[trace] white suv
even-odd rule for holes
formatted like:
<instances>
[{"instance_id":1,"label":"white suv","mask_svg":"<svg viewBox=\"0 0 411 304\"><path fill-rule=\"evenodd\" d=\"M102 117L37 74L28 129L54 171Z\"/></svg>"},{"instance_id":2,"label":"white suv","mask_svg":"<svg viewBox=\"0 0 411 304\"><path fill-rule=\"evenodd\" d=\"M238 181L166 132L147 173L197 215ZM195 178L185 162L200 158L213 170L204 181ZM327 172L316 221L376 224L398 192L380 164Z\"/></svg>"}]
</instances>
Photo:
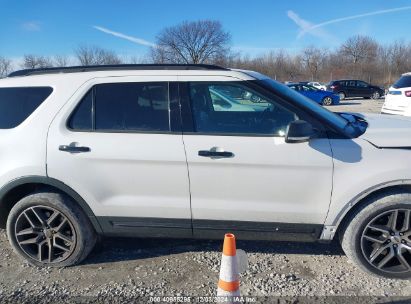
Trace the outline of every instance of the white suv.
<instances>
[{"instance_id":1,"label":"white suv","mask_svg":"<svg viewBox=\"0 0 411 304\"><path fill-rule=\"evenodd\" d=\"M371 273L394 278L409 278L411 274L411 120L387 116L332 113L293 90L258 73L203 65L126 65L17 71L0 82L0 204L1 226L6 227L10 242L16 252L36 266L68 266L82 261L92 249L99 235L162 237L222 238L225 232L233 232L241 239L316 241L332 241L337 234L346 254L363 269Z\"/></svg>"},{"instance_id":2,"label":"white suv","mask_svg":"<svg viewBox=\"0 0 411 304\"><path fill-rule=\"evenodd\" d=\"M381 112L385 114L393 114L407 116L411 116L411 73L406 73L401 76L401 78L394 83L389 89L387 95L386 95L384 104L382 108Z\"/></svg>"}]
</instances>

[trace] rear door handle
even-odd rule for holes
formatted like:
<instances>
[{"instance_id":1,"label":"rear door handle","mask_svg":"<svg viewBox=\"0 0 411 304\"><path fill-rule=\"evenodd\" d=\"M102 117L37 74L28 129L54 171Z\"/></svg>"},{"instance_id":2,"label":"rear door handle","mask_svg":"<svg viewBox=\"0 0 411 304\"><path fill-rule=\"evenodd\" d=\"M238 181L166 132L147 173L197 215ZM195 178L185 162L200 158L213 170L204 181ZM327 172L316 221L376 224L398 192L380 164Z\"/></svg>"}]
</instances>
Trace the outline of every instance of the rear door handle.
<instances>
[{"instance_id":1,"label":"rear door handle","mask_svg":"<svg viewBox=\"0 0 411 304\"><path fill-rule=\"evenodd\" d=\"M73 153L80 153L89 152L91 151L89 147L82 146L64 145L60 145L59 148L60 151L68 152Z\"/></svg>"},{"instance_id":2,"label":"rear door handle","mask_svg":"<svg viewBox=\"0 0 411 304\"><path fill-rule=\"evenodd\" d=\"M230 158L234 156L234 153L226 151L222 151L204 150L200 150L198 153L199 156L206 157L226 158Z\"/></svg>"}]
</instances>

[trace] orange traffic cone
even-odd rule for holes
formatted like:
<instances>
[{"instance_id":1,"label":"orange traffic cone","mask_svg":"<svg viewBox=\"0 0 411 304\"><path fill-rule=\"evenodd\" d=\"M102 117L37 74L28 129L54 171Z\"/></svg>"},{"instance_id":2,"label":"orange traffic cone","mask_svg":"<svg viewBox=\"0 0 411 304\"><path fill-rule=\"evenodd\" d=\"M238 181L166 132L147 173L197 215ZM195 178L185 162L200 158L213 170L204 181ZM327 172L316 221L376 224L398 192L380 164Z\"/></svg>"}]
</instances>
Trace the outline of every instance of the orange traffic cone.
<instances>
[{"instance_id":1,"label":"orange traffic cone","mask_svg":"<svg viewBox=\"0 0 411 304\"><path fill-rule=\"evenodd\" d=\"M234 297L240 297L239 282L239 277L238 262L236 254L236 245L235 236L230 233L225 234L222 257L219 280L218 284L217 297L225 297L225 303L231 303L235 302Z\"/></svg>"}]
</instances>

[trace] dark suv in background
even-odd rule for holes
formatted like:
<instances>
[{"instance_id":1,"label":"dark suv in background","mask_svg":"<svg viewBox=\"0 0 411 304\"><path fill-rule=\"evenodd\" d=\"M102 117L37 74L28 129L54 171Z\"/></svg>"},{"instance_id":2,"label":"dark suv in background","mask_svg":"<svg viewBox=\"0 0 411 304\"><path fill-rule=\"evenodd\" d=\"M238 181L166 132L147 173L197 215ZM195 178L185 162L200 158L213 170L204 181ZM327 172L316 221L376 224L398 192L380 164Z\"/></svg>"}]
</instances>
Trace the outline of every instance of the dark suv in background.
<instances>
[{"instance_id":1,"label":"dark suv in background","mask_svg":"<svg viewBox=\"0 0 411 304\"><path fill-rule=\"evenodd\" d=\"M379 99L380 97L384 95L384 89L380 87L371 85L363 81L359 80L336 80L330 82L327 86L327 91L331 91L339 95L341 100L347 97L356 97L371 98L375 100Z\"/></svg>"}]
</instances>

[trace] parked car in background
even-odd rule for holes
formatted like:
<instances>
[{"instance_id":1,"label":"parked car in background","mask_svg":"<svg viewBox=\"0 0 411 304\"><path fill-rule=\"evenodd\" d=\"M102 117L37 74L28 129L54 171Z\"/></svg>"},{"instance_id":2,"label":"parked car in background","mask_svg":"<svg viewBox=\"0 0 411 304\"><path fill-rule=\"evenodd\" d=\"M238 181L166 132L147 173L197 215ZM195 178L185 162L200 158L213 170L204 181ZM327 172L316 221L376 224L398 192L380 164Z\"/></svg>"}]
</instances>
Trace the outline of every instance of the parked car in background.
<instances>
[{"instance_id":1,"label":"parked car in background","mask_svg":"<svg viewBox=\"0 0 411 304\"><path fill-rule=\"evenodd\" d=\"M327 86L327 90L335 93L339 95L341 101L342 100L348 97L356 97L371 98L377 100L384 95L384 89L380 87L372 85L360 80L336 80L330 82Z\"/></svg>"},{"instance_id":2,"label":"parked car in background","mask_svg":"<svg viewBox=\"0 0 411 304\"><path fill-rule=\"evenodd\" d=\"M326 85L319 82L308 82L307 84L312 86L318 89L326 91L327 89Z\"/></svg>"},{"instance_id":3,"label":"parked car in background","mask_svg":"<svg viewBox=\"0 0 411 304\"><path fill-rule=\"evenodd\" d=\"M329 106L338 104L340 100L340 97L332 92L321 90L307 84L295 83L288 83L287 86L297 91L303 95L322 105Z\"/></svg>"},{"instance_id":4,"label":"parked car in background","mask_svg":"<svg viewBox=\"0 0 411 304\"><path fill-rule=\"evenodd\" d=\"M215 111L233 111L242 112L263 111L267 109L267 102L263 100L259 99L254 95L250 93L249 98L245 100L241 98L234 98L228 95L228 93L221 90L219 86L210 87L210 96L214 110Z\"/></svg>"},{"instance_id":5,"label":"parked car in background","mask_svg":"<svg viewBox=\"0 0 411 304\"><path fill-rule=\"evenodd\" d=\"M389 88L388 93L385 98L385 101L381 111L381 113L402 115L405 116L411 116L411 73L405 73Z\"/></svg>"}]
</instances>

